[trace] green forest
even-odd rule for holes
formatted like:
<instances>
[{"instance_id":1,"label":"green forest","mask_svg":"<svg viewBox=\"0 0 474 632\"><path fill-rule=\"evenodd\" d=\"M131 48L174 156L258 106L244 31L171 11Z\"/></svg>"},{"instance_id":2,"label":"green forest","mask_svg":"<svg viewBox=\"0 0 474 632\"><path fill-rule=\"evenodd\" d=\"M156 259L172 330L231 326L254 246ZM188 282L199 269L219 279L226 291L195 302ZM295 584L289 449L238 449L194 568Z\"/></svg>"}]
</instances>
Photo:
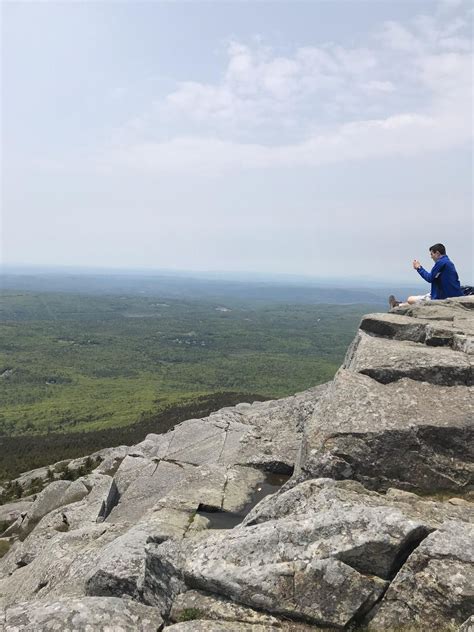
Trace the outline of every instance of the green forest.
<instances>
[{"instance_id":1,"label":"green forest","mask_svg":"<svg viewBox=\"0 0 474 632\"><path fill-rule=\"evenodd\" d=\"M374 310L374 305L294 304L257 300L240 301L236 298L189 300L131 295L94 295L54 292L48 293L7 290L2 293L0 376L0 440L3 444L0 478L10 476L12 472L57 460L87 453L103 447L141 440L147 432L168 430L175 422L242 401L283 397L331 379L341 362L363 314Z\"/></svg>"}]
</instances>

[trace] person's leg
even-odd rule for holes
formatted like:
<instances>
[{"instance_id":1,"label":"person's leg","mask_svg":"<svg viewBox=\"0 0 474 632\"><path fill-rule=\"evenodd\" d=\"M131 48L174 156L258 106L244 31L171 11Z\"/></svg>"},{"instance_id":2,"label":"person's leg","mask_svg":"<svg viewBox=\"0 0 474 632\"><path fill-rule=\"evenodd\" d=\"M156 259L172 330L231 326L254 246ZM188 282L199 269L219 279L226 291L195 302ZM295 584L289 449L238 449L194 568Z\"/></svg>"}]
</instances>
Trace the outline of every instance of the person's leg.
<instances>
[{"instance_id":1,"label":"person's leg","mask_svg":"<svg viewBox=\"0 0 474 632\"><path fill-rule=\"evenodd\" d=\"M410 296L405 302L398 302L392 294L389 298L389 304L391 309L398 307L407 307L414 304L430 300L430 293L425 295Z\"/></svg>"},{"instance_id":2,"label":"person's leg","mask_svg":"<svg viewBox=\"0 0 474 632\"><path fill-rule=\"evenodd\" d=\"M412 296L408 297L406 303L403 303L399 306L404 306L413 305L419 303L425 302L430 300L430 294L428 293L429 294Z\"/></svg>"}]
</instances>

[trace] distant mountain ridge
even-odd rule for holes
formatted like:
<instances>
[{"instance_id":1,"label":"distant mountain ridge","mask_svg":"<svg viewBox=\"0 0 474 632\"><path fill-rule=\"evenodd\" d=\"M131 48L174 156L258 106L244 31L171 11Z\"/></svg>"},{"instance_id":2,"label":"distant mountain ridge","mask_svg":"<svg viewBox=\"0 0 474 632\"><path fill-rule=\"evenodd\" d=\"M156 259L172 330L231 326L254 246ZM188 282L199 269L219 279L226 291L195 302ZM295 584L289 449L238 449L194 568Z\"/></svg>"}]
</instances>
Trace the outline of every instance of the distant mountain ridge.
<instances>
[{"instance_id":1,"label":"distant mountain ridge","mask_svg":"<svg viewBox=\"0 0 474 632\"><path fill-rule=\"evenodd\" d=\"M144 275L116 273L112 274L58 273L13 274L6 271L2 277L2 289L7 290L38 292L68 292L92 294L120 294L150 296L160 296L164 298L196 298L214 300L226 298L230 300L234 299L313 304L319 303L336 304L367 304L380 305L385 304L387 295L393 293L403 296L416 292L420 293L420 288L395 285L391 288L363 287L343 287L337 284L333 287L328 282L319 285L315 282L298 282L286 283L279 281L246 281L151 274Z\"/></svg>"}]
</instances>

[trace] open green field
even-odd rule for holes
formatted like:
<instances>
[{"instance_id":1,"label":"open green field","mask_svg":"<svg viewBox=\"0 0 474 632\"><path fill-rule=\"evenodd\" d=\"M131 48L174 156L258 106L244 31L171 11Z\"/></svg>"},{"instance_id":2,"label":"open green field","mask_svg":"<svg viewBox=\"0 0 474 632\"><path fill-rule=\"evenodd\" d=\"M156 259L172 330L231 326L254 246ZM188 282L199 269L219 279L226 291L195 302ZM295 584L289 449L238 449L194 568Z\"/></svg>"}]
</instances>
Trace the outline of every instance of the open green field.
<instances>
[{"instance_id":1,"label":"open green field","mask_svg":"<svg viewBox=\"0 0 474 632\"><path fill-rule=\"evenodd\" d=\"M283 397L331 379L341 362L362 314L374 309L373 305L297 305L227 298L222 301L162 299L155 296L104 296L66 293L42 293L8 290L2 294L0 377L0 435L10 438L35 435L100 432L137 425L152 420L183 406L192 417L191 402L218 401L220 405L246 400Z\"/></svg>"}]
</instances>

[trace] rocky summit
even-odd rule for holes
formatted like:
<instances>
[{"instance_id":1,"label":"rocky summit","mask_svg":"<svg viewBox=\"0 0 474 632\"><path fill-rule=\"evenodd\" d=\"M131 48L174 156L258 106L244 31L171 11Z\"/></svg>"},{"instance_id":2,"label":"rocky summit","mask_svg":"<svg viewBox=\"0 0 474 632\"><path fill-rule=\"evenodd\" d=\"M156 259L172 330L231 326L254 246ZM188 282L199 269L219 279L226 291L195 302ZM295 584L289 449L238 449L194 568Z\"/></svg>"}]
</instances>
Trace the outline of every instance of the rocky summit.
<instances>
[{"instance_id":1,"label":"rocky summit","mask_svg":"<svg viewBox=\"0 0 474 632\"><path fill-rule=\"evenodd\" d=\"M85 463L94 465L75 480L60 479L61 464L23 474L14 484L26 488L31 479L43 479L43 491L0 507L4 556L0 560L0 630L7 632L75 631L142 632L308 630L474 632L474 296L422 304L364 317L344 362L333 381L281 400L240 404L217 411L206 418L185 421L166 434L150 434L139 445L115 447L68 463L69 472L83 472Z\"/></svg>"}]
</instances>

